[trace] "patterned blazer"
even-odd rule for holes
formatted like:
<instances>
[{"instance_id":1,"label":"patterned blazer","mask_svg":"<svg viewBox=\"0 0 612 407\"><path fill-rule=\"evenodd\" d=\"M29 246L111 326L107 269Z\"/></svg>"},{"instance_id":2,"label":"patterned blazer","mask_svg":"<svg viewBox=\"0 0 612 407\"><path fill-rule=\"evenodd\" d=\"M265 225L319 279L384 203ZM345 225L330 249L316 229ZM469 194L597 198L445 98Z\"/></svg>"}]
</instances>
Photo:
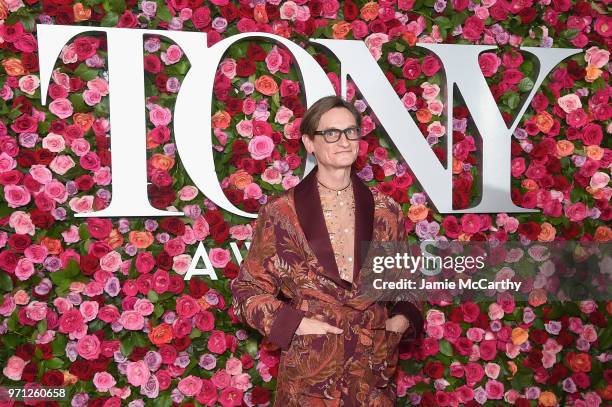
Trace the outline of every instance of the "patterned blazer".
<instances>
[{"instance_id":1,"label":"patterned blazer","mask_svg":"<svg viewBox=\"0 0 612 407\"><path fill-rule=\"evenodd\" d=\"M356 294L362 262L361 241L406 240L402 209L393 199L366 186L352 169L351 179L355 201L355 255L353 284L340 278L321 206L317 184L315 167L297 186L269 200L259 212L250 249L242 263L239 274L232 282L233 309L237 318L255 329L282 349L277 384L277 405L298 405L309 397L316 397L339 400L342 389L350 388L354 397L361 397L360 402L345 399L344 405L369 405L373 388L385 388L396 369L399 343L414 340L422 336L423 328L422 306L418 301L377 302ZM303 316L320 319L344 330L342 334L322 334L296 335L295 332ZM385 320L400 312L410 320L410 328L402 335L385 329ZM296 395L302 396L299 402Z\"/></svg>"}]
</instances>

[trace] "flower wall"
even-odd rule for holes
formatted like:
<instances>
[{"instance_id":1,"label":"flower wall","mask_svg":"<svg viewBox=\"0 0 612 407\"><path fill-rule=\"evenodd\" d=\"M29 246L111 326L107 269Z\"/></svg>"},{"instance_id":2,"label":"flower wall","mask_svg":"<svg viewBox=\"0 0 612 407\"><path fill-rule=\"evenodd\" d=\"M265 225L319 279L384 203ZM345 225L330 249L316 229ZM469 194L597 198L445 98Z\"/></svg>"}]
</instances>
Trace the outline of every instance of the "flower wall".
<instances>
[{"instance_id":1,"label":"flower wall","mask_svg":"<svg viewBox=\"0 0 612 407\"><path fill-rule=\"evenodd\" d=\"M363 40L438 157L453 167L454 207L466 208L478 200L479 135L459 95L453 103L453 129L445 128L444 72L436 56L414 46L418 42L497 45L497 49L480 54L479 65L508 124L535 82L538 67L521 46L579 48L585 51L566 59L549 74L529 106L512 138L512 198L518 205L539 210L529 214L491 214L443 215L436 212L353 83L348 82L347 96L364 115L364 134L356 166L363 181L402 203L410 239L533 241L579 240L605 242L611 241L610 132L609 44L612 20L606 13L607 1L485 0L296 1L110 0L0 0L0 386L60 386L68 389L67 406L265 405L273 400L280 351L253 330L238 323L231 311L229 284L240 268L230 243L236 242L244 256L254 223L216 208L192 183L176 154L172 130L173 104L190 64L180 48L160 37L146 36L144 43L147 167L150 203L157 208L184 211L185 217L153 218L74 218L74 214L105 208L112 197L107 59L105 36L82 34L63 47L53 72L46 105L41 104L35 24L62 24L207 32L209 46L234 34L253 31L274 33L301 44L318 61L339 93L339 61L307 44L308 37ZM400 405L437 405L600 406L612 400L611 301L551 302L536 296L518 304L506 296L484 303L427 304L426 339L402 348L397 384ZM255 212L273 195L294 186L302 175L305 156L298 129L305 107L304 91L290 54L275 42L241 41L229 49L217 70L213 99L213 147L218 178L229 200L244 211ZM183 278L200 241L206 247L219 279ZM452 158L444 155L450 134L453 139Z\"/></svg>"}]
</instances>

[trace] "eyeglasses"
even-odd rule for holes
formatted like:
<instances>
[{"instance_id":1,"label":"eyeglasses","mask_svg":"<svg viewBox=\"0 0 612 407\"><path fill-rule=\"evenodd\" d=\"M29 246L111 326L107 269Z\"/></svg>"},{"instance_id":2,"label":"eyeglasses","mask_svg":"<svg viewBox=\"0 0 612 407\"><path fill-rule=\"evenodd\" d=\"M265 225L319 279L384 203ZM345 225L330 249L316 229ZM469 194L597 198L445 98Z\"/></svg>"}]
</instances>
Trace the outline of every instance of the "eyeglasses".
<instances>
[{"instance_id":1,"label":"eyeglasses","mask_svg":"<svg viewBox=\"0 0 612 407\"><path fill-rule=\"evenodd\" d=\"M312 134L317 135L323 135L326 142L331 143L337 142L340 138L343 133L348 140L357 140L361 138L361 128L357 127L349 127L343 130L334 128L332 128L320 131L316 131Z\"/></svg>"}]
</instances>

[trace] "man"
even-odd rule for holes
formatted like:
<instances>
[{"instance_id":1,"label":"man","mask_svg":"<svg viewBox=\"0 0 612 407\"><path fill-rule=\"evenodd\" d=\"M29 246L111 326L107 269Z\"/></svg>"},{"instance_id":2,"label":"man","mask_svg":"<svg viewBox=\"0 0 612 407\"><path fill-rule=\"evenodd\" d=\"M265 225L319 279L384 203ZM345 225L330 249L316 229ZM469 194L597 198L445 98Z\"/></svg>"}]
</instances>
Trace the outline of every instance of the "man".
<instances>
[{"instance_id":1,"label":"man","mask_svg":"<svg viewBox=\"0 0 612 407\"><path fill-rule=\"evenodd\" d=\"M314 154L318 166L295 187L270 200L260 211L250 249L232 286L233 306L237 317L258 330L281 348L275 406L394 406L396 398L392 377L397 367L399 342L413 340L421 336L423 329L423 316L418 302L396 302L389 311L385 305L358 295L359 276L362 265L361 243L368 241L406 240L401 207L391 198L370 189L361 181L352 167L359 150L361 116L353 105L336 96L328 96L314 103L304 114L300 128L303 142L308 152Z\"/></svg>"}]
</instances>

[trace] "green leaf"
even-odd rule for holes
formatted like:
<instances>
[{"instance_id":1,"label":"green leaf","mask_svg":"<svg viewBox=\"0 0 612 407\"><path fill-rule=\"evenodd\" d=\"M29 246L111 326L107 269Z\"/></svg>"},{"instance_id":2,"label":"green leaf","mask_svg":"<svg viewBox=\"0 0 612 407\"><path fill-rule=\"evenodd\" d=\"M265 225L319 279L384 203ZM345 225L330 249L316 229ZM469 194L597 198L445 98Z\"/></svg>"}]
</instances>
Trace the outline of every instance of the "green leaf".
<instances>
[{"instance_id":1,"label":"green leaf","mask_svg":"<svg viewBox=\"0 0 612 407\"><path fill-rule=\"evenodd\" d=\"M525 77L519 82L518 86L521 92L525 92L529 91L533 88L534 84L532 80L528 77Z\"/></svg>"},{"instance_id":2,"label":"green leaf","mask_svg":"<svg viewBox=\"0 0 612 407\"><path fill-rule=\"evenodd\" d=\"M598 339L599 341L600 347L599 345L599 350L603 352L610 348L612 345L612 326L609 326L600 334Z\"/></svg>"},{"instance_id":3,"label":"green leaf","mask_svg":"<svg viewBox=\"0 0 612 407\"><path fill-rule=\"evenodd\" d=\"M74 73L79 76L82 80L87 81L91 80L97 77L98 75L98 71L94 69L90 69L88 66L83 63L82 63L75 69Z\"/></svg>"},{"instance_id":4,"label":"green leaf","mask_svg":"<svg viewBox=\"0 0 612 407\"><path fill-rule=\"evenodd\" d=\"M108 27L113 27L117 25L119 17L116 13L112 12L108 12L102 19L100 23L102 27L103 26Z\"/></svg>"},{"instance_id":5,"label":"green leaf","mask_svg":"<svg viewBox=\"0 0 612 407\"><path fill-rule=\"evenodd\" d=\"M439 343L440 352L444 355L448 356L452 356L453 354L453 352L451 344L446 340L442 339Z\"/></svg>"},{"instance_id":6,"label":"green leaf","mask_svg":"<svg viewBox=\"0 0 612 407\"><path fill-rule=\"evenodd\" d=\"M0 290L4 291L9 292L13 290L13 284L12 280L9 275L5 272L0 272Z\"/></svg>"},{"instance_id":7,"label":"green leaf","mask_svg":"<svg viewBox=\"0 0 612 407\"><path fill-rule=\"evenodd\" d=\"M157 17L161 20L167 22L169 22L172 18L172 16L168 8L167 8L164 3L163 5L157 7Z\"/></svg>"},{"instance_id":8,"label":"green leaf","mask_svg":"<svg viewBox=\"0 0 612 407\"><path fill-rule=\"evenodd\" d=\"M64 362L59 358L55 357L46 361L45 360L45 364L48 369L58 369L64 366Z\"/></svg>"}]
</instances>

